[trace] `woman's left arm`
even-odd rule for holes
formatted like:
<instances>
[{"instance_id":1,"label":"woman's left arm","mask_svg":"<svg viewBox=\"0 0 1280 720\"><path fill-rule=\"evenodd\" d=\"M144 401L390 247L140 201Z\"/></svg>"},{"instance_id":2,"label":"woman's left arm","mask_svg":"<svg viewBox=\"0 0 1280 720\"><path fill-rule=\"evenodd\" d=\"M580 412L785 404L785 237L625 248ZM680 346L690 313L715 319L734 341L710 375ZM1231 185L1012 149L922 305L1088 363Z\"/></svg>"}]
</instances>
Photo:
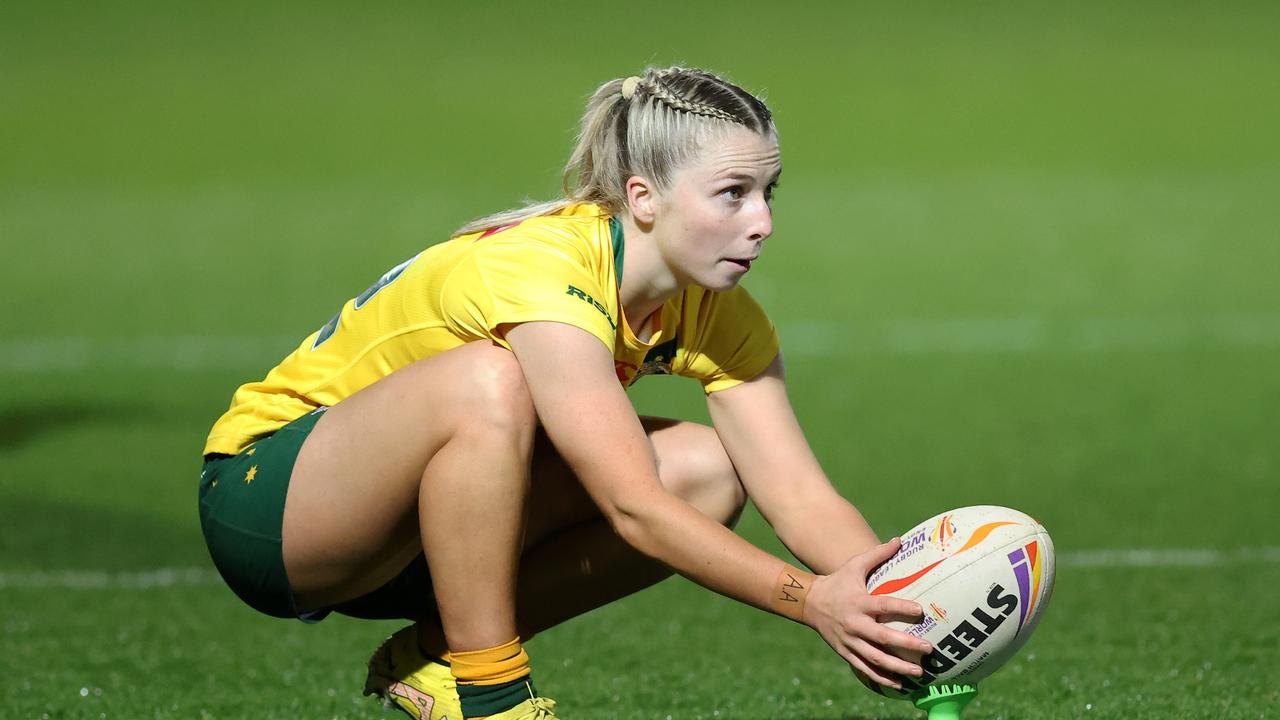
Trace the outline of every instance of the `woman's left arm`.
<instances>
[{"instance_id":1,"label":"woman's left arm","mask_svg":"<svg viewBox=\"0 0 1280 720\"><path fill-rule=\"evenodd\" d=\"M880 543L860 512L834 489L811 450L792 409L786 391L781 355L763 372L748 382L708 395L708 405L713 424L749 496L789 550L816 573L829 575L852 557Z\"/></svg>"}]
</instances>

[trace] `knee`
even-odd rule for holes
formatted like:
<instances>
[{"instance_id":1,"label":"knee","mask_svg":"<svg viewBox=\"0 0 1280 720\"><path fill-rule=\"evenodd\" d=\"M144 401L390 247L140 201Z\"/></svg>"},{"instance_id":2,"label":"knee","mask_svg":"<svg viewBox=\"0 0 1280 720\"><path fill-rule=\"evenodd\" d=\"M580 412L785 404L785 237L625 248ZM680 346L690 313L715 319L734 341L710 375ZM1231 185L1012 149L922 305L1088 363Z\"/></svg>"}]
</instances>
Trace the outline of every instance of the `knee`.
<instances>
[{"instance_id":1,"label":"knee","mask_svg":"<svg viewBox=\"0 0 1280 720\"><path fill-rule=\"evenodd\" d=\"M690 424L680 452L664 458L660 456L659 473L664 485L669 491L683 499L705 514L731 528L735 526L745 506L747 496L738 474L714 430L706 426Z\"/></svg>"},{"instance_id":2,"label":"knee","mask_svg":"<svg viewBox=\"0 0 1280 720\"><path fill-rule=\"evenodd\" d=\"M462 398L461 430L473 429L489 434L496 432L518 436L530 447L537 423L536 414L523 372L514 354L500 347L487 345L477 349L468 360L466 376L456 386Z\"/></svg>"}]
</instances>

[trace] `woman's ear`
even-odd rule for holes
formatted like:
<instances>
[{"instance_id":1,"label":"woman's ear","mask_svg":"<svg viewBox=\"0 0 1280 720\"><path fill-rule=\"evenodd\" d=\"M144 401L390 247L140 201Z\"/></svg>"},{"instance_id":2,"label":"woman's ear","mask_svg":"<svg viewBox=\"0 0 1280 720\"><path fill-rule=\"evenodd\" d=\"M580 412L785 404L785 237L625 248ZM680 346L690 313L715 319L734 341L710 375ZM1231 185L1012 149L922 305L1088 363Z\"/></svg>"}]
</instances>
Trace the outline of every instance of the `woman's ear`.
<instances>
[{"instance_id":1,"label":"woman's ear","mask_svg":"<svg viewBox=\"0 0 1280 720\"><path fill-rule=\"evenodd\" d=\"M656 213L656 190L648 179L640 176L632 176L627 180L625 188L628 209L635 222L648 225L653 223Z\"/></svg>"}]
</instances>

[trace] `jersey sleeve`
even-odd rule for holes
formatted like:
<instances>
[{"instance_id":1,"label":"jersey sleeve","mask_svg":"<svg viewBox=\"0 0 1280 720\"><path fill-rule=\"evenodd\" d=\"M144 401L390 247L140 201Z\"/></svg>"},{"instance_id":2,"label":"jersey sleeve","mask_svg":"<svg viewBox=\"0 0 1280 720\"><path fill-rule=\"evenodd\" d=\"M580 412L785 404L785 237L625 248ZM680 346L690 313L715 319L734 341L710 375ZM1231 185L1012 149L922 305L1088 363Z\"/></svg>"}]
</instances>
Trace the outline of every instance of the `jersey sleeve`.
<instances>
[{"instance_id":1,"label":"jersey sleeve","mask_svg":"<svg viewBox=\"0 0 1280 720\"><path fill-rule=\"evenodd\" d=\"M685 363L676 372L699 380L707 394L732 387L753 378L766 369L778 354L779 341L775 328L765 312L743 287L738 287L724 293L706 292L695 307L686 307L686 312L693 311L685 320L686 336L690 338L685 349Z\"/></svg>"},{"instance_id":2,"label":"jersey sleeve","mask_svg":"<svg viewBox=\"0 0 1280 720\"><path fill-rule=\"evenodd\" d=\"M535 321L555 321L581 328L601 340L611 354L614 350L616 334L613 314L601 298L608 298L601 284L600 259L592 257L591 248L584 243L559 238L552 242L514 230L484 240L451 275L443 290L442 306L446 318L460 334L489 338L510 349L499 328L504 325Z\"/></svg>"}]
</instances>

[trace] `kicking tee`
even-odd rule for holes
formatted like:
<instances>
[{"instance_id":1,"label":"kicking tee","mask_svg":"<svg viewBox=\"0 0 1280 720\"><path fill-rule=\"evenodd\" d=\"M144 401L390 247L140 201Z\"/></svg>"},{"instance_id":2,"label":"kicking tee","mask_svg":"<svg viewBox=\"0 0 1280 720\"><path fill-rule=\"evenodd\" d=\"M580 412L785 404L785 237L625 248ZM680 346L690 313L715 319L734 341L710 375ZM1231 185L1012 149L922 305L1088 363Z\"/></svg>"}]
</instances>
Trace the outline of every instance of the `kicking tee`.
<instances>
[{"instance_id":1,"label":"kicking tee","mask_svg":"<svg viewBox=\"0 0 1280 720\"><path fill-rule=\"evenodd\" d=\"M636 338L623 315L617 292L623 273L623 235L620 224L594 204L577 204L552 215L529 219L515 225L458 237L429 248L388 271L363 293L347 302L331 320L305 340L261 381L244 384L234 394L230 408L213 426L203 452L235 455L255 440L322 406L331 406L401 367L476 340L487 339L509 348L501 332L503 326L532 321L561 321L591 333L612 353L619 382L625 387L648 374L675 374L699 380L707 394L732 387L761 373L777 355L778 340L774 327L761 308L741 286L720 294L693 285L668 301L650 320L651 335L645 343Z\"/></svg>"}]
</instances>

